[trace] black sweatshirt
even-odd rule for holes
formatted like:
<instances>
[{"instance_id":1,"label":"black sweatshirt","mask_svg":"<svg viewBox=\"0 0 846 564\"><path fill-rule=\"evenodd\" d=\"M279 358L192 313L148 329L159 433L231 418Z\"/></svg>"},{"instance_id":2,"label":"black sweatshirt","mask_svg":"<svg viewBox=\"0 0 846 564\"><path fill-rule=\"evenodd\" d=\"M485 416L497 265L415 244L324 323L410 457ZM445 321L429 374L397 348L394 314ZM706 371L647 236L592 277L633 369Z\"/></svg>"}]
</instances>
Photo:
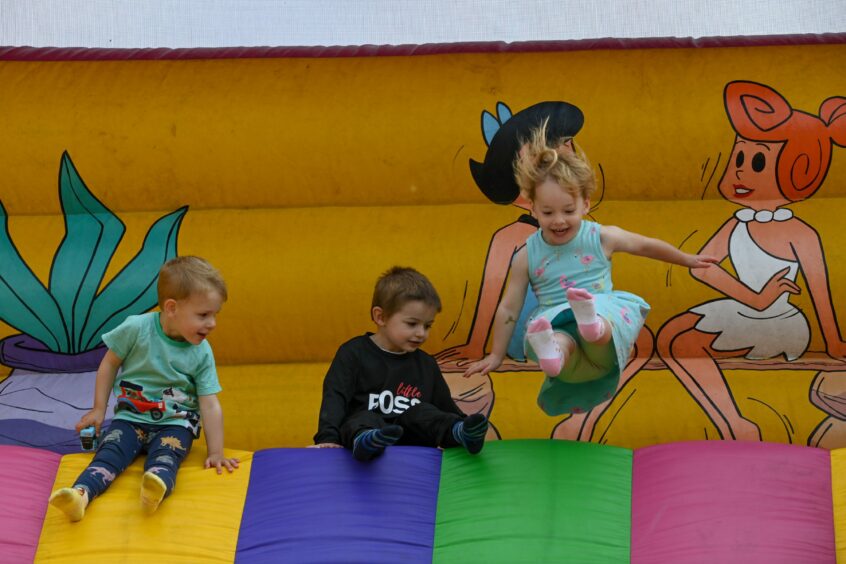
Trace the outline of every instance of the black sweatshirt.
<instances>
[{"instance_id":1,"label":"black sweatshirt","mask_svg":"<svg viewBox=\"0 0 846 564\"><path fill-rule=\"evenodd\" d=\"M352 339L340 346L324 379L322 404L320 410L318 430L314 438L315 443L340 443L340 426L350 415L366 410L377 411L386 420L393 419L413 405L422 402L427 402L445 412L465 416L453 401L448 387L434 358L419 349L413 352L396 354L382 350L370 338L372 332Z\"/></svg>"}]
</instances>

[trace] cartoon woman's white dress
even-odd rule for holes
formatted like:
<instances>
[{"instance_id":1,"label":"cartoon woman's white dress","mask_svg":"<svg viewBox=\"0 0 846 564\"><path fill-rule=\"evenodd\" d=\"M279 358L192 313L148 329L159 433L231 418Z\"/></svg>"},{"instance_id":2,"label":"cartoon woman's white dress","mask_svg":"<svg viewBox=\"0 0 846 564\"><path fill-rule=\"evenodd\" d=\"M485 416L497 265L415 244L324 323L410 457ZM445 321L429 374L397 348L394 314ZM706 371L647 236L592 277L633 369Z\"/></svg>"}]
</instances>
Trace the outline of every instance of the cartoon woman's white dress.
<instances>
[{"instance_id":1,"label":"cartoon woman's white dress","mask_svg":"<svg viewBox=\"0 0 846 564\"><path fill-rule=\"evenodd\" d=\"M730 351L751 348L745 357L749 359L769 359L783 354L789 360L794 360L804 353L810 342L810 327L804 314L788 301L789 293L785 292L765 310L759 311L733 299L719 299L698 306L689 310L703 317L694 328L705 333L719 334L711 346L716 350ZM760 248L750 235L748 228L748 222L786 221L794 215L789 209L779 209L774 212L746 209L736 212L738 223L730 236L729 255L739 280L758 293L775 273L789 267L786 278L795 282L799 267L798 262L784 260L773 256Z\"/></svg>"}]
</instances>

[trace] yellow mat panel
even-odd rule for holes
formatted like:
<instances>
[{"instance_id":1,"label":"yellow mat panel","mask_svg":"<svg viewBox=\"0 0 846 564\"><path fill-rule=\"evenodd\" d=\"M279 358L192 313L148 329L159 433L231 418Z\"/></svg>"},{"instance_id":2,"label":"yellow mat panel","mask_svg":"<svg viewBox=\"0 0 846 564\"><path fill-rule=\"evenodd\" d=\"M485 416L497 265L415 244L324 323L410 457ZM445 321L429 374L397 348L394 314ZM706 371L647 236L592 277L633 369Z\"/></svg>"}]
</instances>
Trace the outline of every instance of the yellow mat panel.
<instances>
[{"instance_id":1,"label":"yellow mat panel","mask_svg":"<svg viewBox=\"0 0 846 564\"><path fill-rule=\"evenodd\" d=\"M199 442L181 466L173 494L165 500L155 514L148 516L143 513L139 500L143 458L137 459L114 483L111 488L89 506L84 519L77 523L70 523L62 512L48 507L35 562L79 562L82 554L86 563L143 562L195 563L202 562L233 562L251 468L252 452L229 450L227 455L241 458L241 467L231 474L217 475L215 471L203 469L206 452L204 443ZM69 486L91 460L92 454L76 454L63 456L56 478L55 487Z\"/></svg>"}]
</instances>

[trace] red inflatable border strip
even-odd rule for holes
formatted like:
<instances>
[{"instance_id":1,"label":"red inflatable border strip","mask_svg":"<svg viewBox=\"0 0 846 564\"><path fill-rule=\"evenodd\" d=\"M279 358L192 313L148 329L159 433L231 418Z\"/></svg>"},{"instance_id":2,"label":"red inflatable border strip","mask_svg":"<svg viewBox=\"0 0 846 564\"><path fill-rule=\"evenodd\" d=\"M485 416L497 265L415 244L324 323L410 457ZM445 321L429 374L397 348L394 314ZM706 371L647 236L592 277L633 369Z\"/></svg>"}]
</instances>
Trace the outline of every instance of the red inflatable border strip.
<instances>
[{"instance_id":1,"label":"red inflatable border strip","mask_svg":"<svg viewBox=\"0 0 846 564\"><path fill-rule=\"evenodd\" d=\"M264 47L170 48L121 49L111 48L62 48L0 47L0 60L23 61L129 60L166 60L264 58L328 58L390 56L412 56L469 53L508 53L600 50L739 47L812 45L846 43L846 33L828 33L824 34L811 34L685 38L642 38L620 39L609 38L582 40L508 42L472 42L400 45L322 46Z\"/></svg>"}]
</instances>

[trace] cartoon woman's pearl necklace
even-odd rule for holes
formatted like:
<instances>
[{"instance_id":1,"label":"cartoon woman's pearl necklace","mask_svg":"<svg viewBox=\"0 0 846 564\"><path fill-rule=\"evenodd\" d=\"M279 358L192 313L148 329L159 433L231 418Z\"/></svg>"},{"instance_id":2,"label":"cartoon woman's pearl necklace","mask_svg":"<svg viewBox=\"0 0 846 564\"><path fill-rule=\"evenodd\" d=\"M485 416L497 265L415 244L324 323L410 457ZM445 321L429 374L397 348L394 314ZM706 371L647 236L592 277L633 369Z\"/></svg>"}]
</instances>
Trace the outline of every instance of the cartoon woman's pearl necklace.
<instances>
[{"instance_id":1,"label":"cartoon woman's pearl necklace","mask_svg":"<svg viewBox=\"0 0 846 564\"><path fill-rule=\"evenodd\" d=\"M776 209L775 212L768 210L762 210L756 211L750 208L746 208L737 211L734 215L740 221L745 223L752 221L763 223L767 223L771 221L775 221L779 222L791 219L794 215L792 210L783 208Z\"/></svg>"}]
</instances>

